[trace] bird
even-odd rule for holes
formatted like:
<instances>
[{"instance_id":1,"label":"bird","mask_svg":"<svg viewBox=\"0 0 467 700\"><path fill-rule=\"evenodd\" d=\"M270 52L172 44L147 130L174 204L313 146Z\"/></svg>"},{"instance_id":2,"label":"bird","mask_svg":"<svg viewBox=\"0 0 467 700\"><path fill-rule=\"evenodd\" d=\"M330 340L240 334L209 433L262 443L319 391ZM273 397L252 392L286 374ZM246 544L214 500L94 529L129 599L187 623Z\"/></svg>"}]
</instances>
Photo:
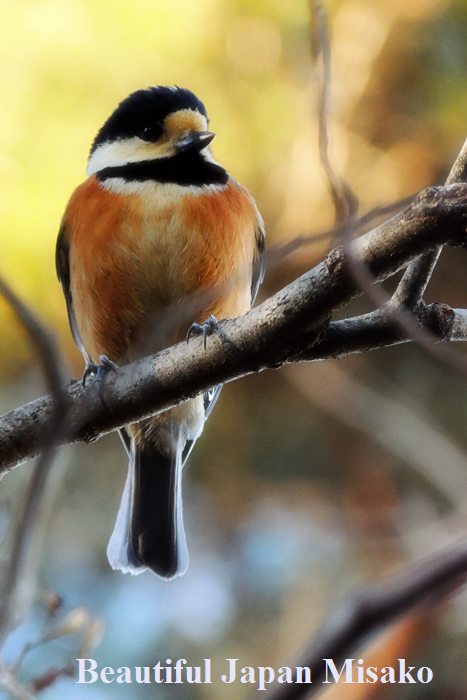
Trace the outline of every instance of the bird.
<instances>
[{"instance_id":1,"label":"bird","mask_svg":"<svg viewBox=\"0 0 467 700\"><path fill-rule=\"evenodd\" d=\"M182 87L157 85L135 91L120 102L97 133L89 153L85 180L73 192L61 220L56 249L56 270L64 294L72 336L85 361L83 383L91 377L98 381L108 372L202 332L205 346L208 336L218 331L220 320L240 316L250 309L264 276L265 226L253 196L214 159L210 144L214 138L204 104L191 90ZM112 569L135 575L147 570L166 580L184 574L189 564L183 517L182 470L223 387L219 385L160 414L125 426L119 432L129 458L128 471L116 522L106 551Z\"/></svg>"}]
</instances>

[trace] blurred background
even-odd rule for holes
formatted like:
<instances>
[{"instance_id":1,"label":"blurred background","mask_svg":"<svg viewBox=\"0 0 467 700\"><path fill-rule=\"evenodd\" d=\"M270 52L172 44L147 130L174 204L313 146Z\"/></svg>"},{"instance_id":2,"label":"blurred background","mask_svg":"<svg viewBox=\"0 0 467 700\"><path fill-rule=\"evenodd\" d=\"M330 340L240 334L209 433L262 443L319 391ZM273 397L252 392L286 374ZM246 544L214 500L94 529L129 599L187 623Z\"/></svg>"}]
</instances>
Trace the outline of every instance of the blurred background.
<instances>
[{"instance_id":1,"label":"blurred background","mask_svg":"<svg viewBox=\"0 0 467 700\"><path fill-rule=\"evenodd\" d=\"M466 436L467 392L456 376L414 347L403 346L337 361L296 366L251 377L227 386L185 471L185 513L191 562L187 576L167 584L147 574L132 579L110 571L105 554L125 477L126 457L115 434L89 446L74 446L60 450L40 554L38 601L8 641L8 659L40 633L46 616L43 600L63 599L59 616L73 613L68 636L43 645L26 657L19 677L26 681L79 655L79 644L102 665L150 665L166 659L240 658L245 665L289 663L342 594L435 550L465 532L467 483ZM253 192L266 222L270 248L305 234L318 234L333 224L333 210L318 157L316 107L320 75L312 60L309 4L279 0L179 0L175 3L132 0L24 0L2 5L0 28L0 226L2 241L0 272L57 336L70 376L80 376L83 364L71 340L62 293L55 276L54 246L62 212L74 187L84 178L88 150L97 130L123 96L152 84L180 84L200 95L210 113L216 159ZM442 183L466 136L467 4L462 0L337 0L327 3L333 58L330 125L330 157L357 194L362 211L405 197L430 184ZM428 616L414 634L404 633L395 654L432 667L436 678L429 686L376 692L373 697L466 699L467 598L465 594ZM45 391L38 360L9 309L0 299L0 413L5 412ZM426 298L467 307L466 252L451 250L444 253ZM329 245L321 240L272 265L260 295L261 300L316 263ZM9 527L30 471L25 465L3 479L0 494L0 533L3 539L2 567L7 560ZM46 700L130 697L121 686L79 686L64 677L40 694ZM245 698L249 688L215 685L170 687L170 699ZM132 685L131 698L166 698L168 689ZM348 316L370 307L361 300L345 311Z\"/></svg>"}]
</instances>

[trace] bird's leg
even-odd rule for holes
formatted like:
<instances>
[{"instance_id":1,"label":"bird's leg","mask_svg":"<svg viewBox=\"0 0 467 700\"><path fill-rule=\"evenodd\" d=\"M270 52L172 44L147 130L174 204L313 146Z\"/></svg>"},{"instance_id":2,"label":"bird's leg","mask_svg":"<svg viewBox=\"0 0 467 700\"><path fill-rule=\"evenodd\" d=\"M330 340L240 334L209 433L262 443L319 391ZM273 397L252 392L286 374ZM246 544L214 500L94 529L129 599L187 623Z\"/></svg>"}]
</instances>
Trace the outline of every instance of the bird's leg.
<instances>
[{"instance_id":1,"label":"bird's leg","mask_svg":"<svg viewBox=\"0 0 467 700\"><path fill-rule=\"evenodd\" d=\"M198 323L193 323L189 328L186 337L187 344L193 335L202 335L203 339L204 349L206 350L207 337L218 331L219 327L219 323L214 315L210 315L206 321L200 324Z\"/></svg>"},{"instance_id":2,"label":"bird's leg","mask_svg":"<svg viewBox=\"0 0 467 700\"><path fill-rule=\"evenodd\" d=\"M115 371L118 369L118 365L111 360L105 355L100 355L98 364L94 363L88 356L86 360L85 370L82 379L83 388L86 384L86 380L91 376L94 376L94 381L100 382L110 371Z\"/></svg>"}]
</instances>

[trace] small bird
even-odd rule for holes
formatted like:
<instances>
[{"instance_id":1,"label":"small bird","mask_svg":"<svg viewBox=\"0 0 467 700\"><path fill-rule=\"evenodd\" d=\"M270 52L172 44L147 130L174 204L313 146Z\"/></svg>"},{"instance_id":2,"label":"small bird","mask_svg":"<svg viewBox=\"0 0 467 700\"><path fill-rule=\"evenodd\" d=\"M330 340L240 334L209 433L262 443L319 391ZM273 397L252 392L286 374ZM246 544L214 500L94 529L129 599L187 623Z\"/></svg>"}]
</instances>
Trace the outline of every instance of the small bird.
<instances>
[{"instance_id":1,"label":"small bird","mask_svg":"<svg viewBox=\"0 0 467 700\"><path fill-rule=\"evenodd\" d=\"M72 335L85 360L84 379L151 354L200 332L205 338L217 329L217 320L239 316L250 308L264 275L264 223L252 196L213 159L209 146L216 134L208 130L208 117L204 104L189 90L178 87L155 86L136 91L122 101L100 129L92 145L87 166L87 179L74 191L63 216L56 248L57 274L63 288ZM119 432L129 457L128 473L114 529L106 553L113 569L136 574L148 569L166 580L183 574L189 565L182 511L182 469L218 397L222 386L217 387L159 415L128 425Z\"/></svg>"}]
</instances>

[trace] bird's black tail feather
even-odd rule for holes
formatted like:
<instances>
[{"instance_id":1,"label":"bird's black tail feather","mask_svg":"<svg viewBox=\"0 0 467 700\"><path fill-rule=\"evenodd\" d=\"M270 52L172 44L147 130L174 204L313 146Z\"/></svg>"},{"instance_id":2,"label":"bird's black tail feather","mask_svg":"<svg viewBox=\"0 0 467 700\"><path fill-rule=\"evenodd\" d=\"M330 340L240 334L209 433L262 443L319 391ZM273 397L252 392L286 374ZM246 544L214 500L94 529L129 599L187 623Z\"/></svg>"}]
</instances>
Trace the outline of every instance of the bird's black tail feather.
<instances>
[{"instance_id":1,"label":"bird's black tail feather","mask_svg":"<svg viewBox=\"0 0 467 700\"><path fill-rule=\"evenodd\" d=\"M173 455L165 455L152 446L140 448L131 440L128 474L116 523L107 551L110 564L115 569L136 574L148 568L161 577L168 579L185 573L188 563L188 558L183 521L182 490L182 450L177 446Z\"/></svg>"}]
</instances>

